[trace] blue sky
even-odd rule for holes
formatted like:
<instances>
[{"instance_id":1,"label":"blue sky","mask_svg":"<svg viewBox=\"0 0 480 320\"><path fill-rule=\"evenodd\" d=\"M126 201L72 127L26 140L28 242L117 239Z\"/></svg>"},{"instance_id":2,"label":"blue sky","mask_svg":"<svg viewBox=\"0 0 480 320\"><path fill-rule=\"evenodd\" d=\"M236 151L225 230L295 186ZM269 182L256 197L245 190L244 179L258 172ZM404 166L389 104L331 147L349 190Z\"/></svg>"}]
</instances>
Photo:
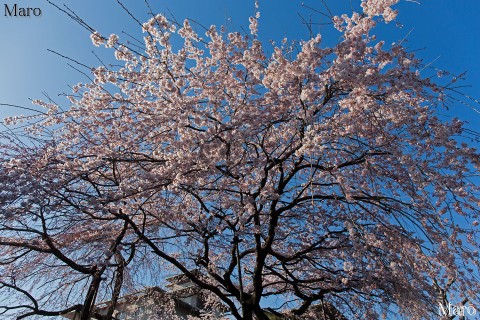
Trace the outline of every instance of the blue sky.
<instances>
[{"instance_id":1,"label":"blue sky","mask_svg":"<svg viewBox=\"0 0 480 320\"><path fill-rule=\"evenodd\" d=\"M92 49L105 60L111 59L114 53L93 47L88 32L44 0L3 0L0 14L0 103L5 103L31 107L29 99L42 98L45 91L54 99L62 92L70 93L69 85L86 81L85 77L68 66L66 60L47 51L51 49L91 66L98 66L99 62L92 52ZM401 11L397 21L404 27L395 29L392 24L380 30L379 37L389 43L402 38L409 33L407 46L413 50L419 49L418 55L433 66L457 74L467 71L467 80L461 84L472 86L461 90L474 98L480 98L480 26L480 0L423 0L413 1L403 0L395 7ZM254 0L149 0L155 12L172 13L178 21L191 17L206 26L226 24L230 30L243 28L248 31L248 18L254 11ZM260 0L260 35L262 40L273 39L278 40L285 36L292 40L306 38L309 31L302 24L299 14L308 19L310 15L313 22L327 22L322 16L302 6L302 2L313 8L325 11L321 0ZM88 23L103 34L118 33L123 40L127 38L122 31L138 35L139 27L117 4L115 0L51 0L60 6L66 4ZM39 7L42 11L42 17L19 18L3 16L5 3L11 7L16 3L20 7ZM475 129L480 123L480 114L458 103L450 114L458 116L470 122L469 127ZM351 9L351 4L358 9L359 0L325 0L334 14L340 14ZM124 4L143 22L148 18L148 9L142 0L123 0ZM317 26L313 29L322 33L326 43L334 43L340 34L330 32L326 26ZM0 118L25 112L11 107L0 106ZM425 75L434 74L428 70Z\"/></svg>"}]
</instances>

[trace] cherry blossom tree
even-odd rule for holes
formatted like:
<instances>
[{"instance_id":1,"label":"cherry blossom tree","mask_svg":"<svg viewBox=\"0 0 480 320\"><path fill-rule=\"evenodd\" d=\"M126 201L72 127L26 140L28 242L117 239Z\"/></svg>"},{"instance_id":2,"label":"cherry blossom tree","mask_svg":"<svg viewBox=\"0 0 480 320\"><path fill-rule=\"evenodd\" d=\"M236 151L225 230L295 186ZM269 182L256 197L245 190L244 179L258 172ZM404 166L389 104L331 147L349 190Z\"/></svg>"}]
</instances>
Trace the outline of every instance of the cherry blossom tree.
<instances>
[{"instance_id":1,"label":"cherry blossom tree","mask_svg":"<svg viewBox=\"0 0 480 320\"><path fill-rule=\"evenodd\" d=\"M268 319L271 314L304 319L333 318L335 313L354 319L437 319L439 302L478 307L479 297L479 153L461 140L462 122L455 119L445 123L437 114L448 94L446 88L421 75L422 62L400 44L386 45L373 35L376 24L394 22L397 12L392 8L399 0L362 0L363 12L333 17L333 24L343 36L334 47L323 46L320 33L300 43L297 49L285 41L279 46L260 43L257 33L259 14L250 18L250 35L211 28L200 35L186 19L181 26L159 14L143 24L144 50L121 42L117 35L105 36L93 31L92 43L112 49L122 66L92 68L92 82L75 85L68 107L49 101L34 102L45 110L41 115L8 119L13 123L34 119L21 138L7 133L1 137L0 166L0 312L7 317L53 317L77 311L83 319L111 319L118 299L132 289L172 273L181 273L202 289L207 308L202 317L216 317L211 311L221 304L234 319ZM98 313L94 306L101 301L110 301L107 315Z\"/></svg>"}]
</instances>

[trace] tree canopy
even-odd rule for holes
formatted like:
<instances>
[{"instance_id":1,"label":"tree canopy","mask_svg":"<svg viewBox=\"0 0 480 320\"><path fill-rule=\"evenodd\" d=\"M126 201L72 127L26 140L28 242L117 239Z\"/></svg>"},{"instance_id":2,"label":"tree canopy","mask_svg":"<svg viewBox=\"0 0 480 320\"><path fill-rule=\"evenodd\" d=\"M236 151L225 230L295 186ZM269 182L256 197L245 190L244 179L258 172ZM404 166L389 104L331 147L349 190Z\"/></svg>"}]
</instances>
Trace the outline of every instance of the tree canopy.
<instances>
[{"instance_id":1,"label":"tree canopy","mask_svg":"<svg viewBox=\"0 0 480 320\"><path fill-rule=\"evenodd\" d=\"M115 35L105 36L95 31L91 37L94 44L112 49L121 66L102 66L92 69L92 81L74 86L68 107L49 101L34 101L46 111L37 116L10 118L11 123L33 119L36 123L26 126L23 138L5 132L0 143L0 298L0 314L17 318L57 316L75 310L85 319L95 318L95 303L111 300L110 318L119 297L168 273L182 273L203 290L208 307L202 317L216 317L207 311L221 304L234 319L269 319L266 307L289 316L315 319L332 306L347 318L370 319L391 318L426 319L438 317L438 304L479 305L479 153L461 139L462 121L455 119L447 122L437 116L448 94L447 88L421 75L422 62L399 43L387 46L373 35L376 24L394 22L397 12L391 8L398 0L362 0L363 12L333 17L332 22L342 36L333 47L323 46L321 33L293 46L286 40L280 45L266 45L257 38L259 13L250 18L250 33L230 32L212 26L202 35L188 19L180 25L159 14L143 24L144 47L140 49Z\"/></svg>"}]
</instances>

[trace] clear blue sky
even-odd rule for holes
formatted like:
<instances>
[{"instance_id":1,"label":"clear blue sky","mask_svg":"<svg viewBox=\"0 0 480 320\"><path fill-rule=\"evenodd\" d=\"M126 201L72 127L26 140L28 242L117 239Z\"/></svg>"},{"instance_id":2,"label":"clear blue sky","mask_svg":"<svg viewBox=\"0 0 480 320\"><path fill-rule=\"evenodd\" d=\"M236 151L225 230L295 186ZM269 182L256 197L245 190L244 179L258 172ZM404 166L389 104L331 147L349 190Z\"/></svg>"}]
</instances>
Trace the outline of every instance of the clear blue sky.
<instances>
[{"instance_id":1,"label":"clear blue sky","mask_svg":"<svg viewBox=\"0 0 480 320\"><path fill-rule=\"evenodd\" d=\"M44 91L55 98L59 93L71 91L68 86L87 79L66 65L67 61L47 51L51 49L91 66L100 65L91 51L93 50L107 60L114 53L93 47L88 32L44 0L5 0L1 3L0 20L0 103L8 103L31 107L29 98L41 98ZM462 90L467 94L480 99L480 0L418 0L421 4L405 0L395 7L401 11L397 21L404 25L401 29L389 27L382 30L378 37L392 42L404 37L409 31L408 47L412 49L424 49L417 53L427 62L433 62L433 66L456 73L467 71L468 78L463 84L473 86ZM192 18L207 26L214 24L227 24L230 29L248 28L248 18L254 11L254 0L149 0L155 12L170 12L180 21L187 17ZM306 18L311 14L313 22L327 22L319 14L302 7L302 2L316 9L325 10L320 0L260 0L260 35L263 40L271 38L278 40L285 36L292 40L308 37L307 28L302 25L298 12ZM115 0L51 0L60 6L65 3L87 22L104 34L117 33L124 39L123 31L138 34L139 26L117 5ZM5 3L11 7L16 3L20 7L39 7L42 11L42 17L19 18L3 16ZM475 129L480 123L480 115L468 108L459 104L454 112L471 123L469 127ZM125 5L143 22L149 17L143 0L124 0ZM359 0L325 0L336 15L350 9L351 3L358 8ZM328 32L328 28L316 26L313 31L320 31L327 43L334 43L340 34ZM0 117L21 113L20 110L0 106Z\"/></svg>"}]
</instances>

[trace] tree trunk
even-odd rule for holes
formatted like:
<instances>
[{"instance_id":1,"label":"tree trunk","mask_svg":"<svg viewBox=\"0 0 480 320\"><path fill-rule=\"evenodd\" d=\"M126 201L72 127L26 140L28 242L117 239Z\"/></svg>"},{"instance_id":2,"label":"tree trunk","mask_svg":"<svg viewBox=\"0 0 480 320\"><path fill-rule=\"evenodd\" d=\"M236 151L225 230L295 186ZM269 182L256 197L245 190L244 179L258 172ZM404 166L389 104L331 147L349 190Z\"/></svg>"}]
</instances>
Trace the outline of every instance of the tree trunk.
<instances>
[{"instance_id":1,"label":"tree trunk","mask_svg":"<svg viewBox=\"0 0 480 320\"><path fill-rule=\"evenodd\" d=\"M250 304L244 304L242 305L243 315L243 320L253 320L253 306Z\"/></svg>"}]
</instances>

